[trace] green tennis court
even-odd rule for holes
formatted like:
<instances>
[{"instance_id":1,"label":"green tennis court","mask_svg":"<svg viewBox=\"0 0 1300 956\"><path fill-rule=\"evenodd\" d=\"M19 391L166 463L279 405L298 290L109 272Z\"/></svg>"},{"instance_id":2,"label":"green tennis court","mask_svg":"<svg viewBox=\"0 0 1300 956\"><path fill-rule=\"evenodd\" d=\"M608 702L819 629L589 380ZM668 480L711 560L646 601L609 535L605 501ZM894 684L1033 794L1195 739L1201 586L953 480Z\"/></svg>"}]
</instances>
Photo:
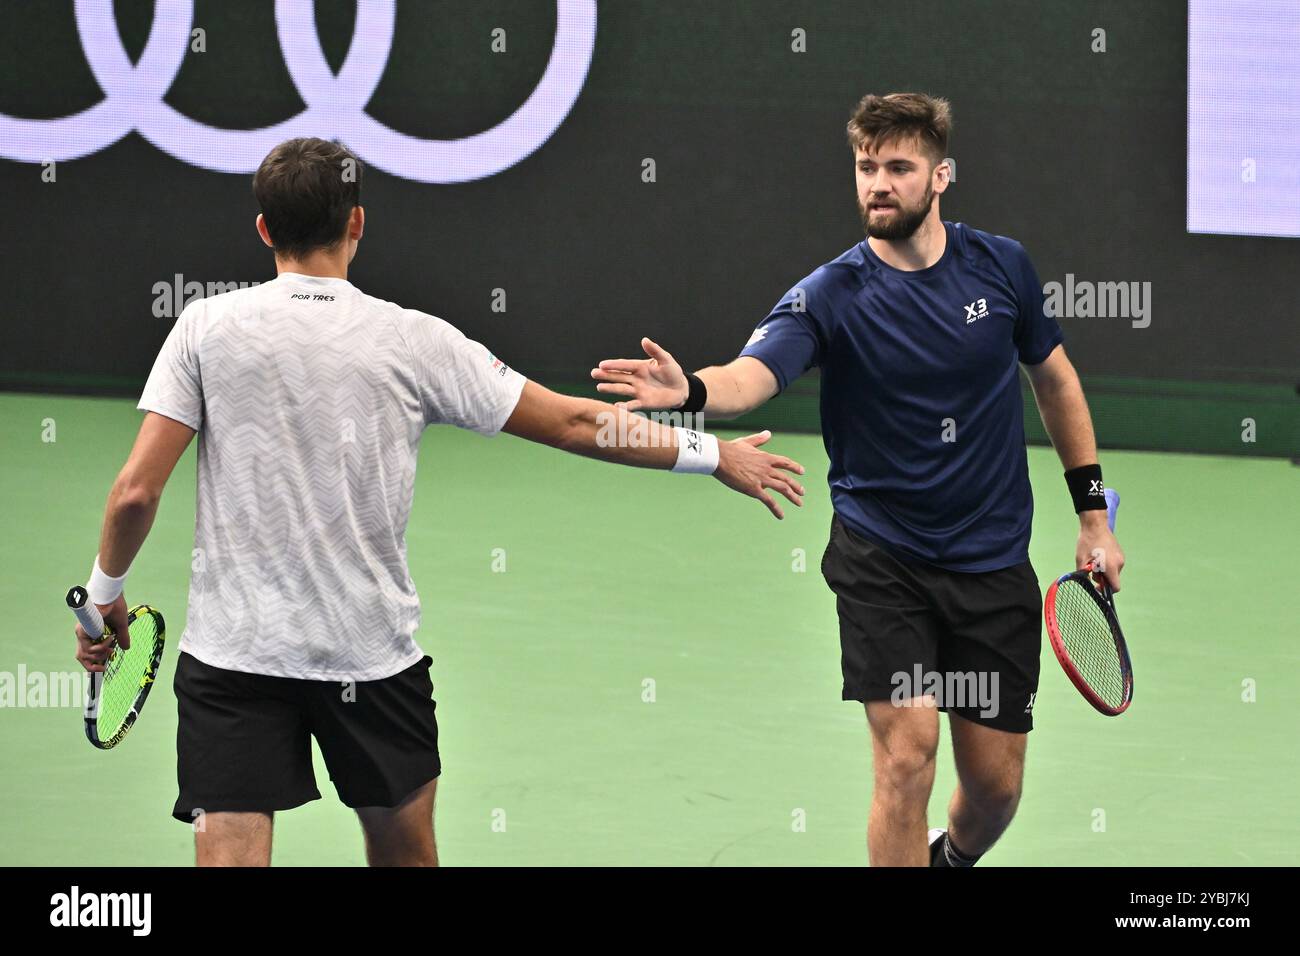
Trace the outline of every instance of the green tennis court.
<instances>
[{"instance_id":1,"label":"green tennis court","mask_svg":"<svg viewBox=\"0 0 1300 956\"><path fill-rule=\"evenodd\" d=\"M835 603L817 570L831 517L820 437L779 433L772 446L808 466L808 504L779 524L756 502L728 493L711 479L620 469L503 437L491 440L441 427L425 434L407 543L424 610L417 641L432 656L444 767L436 817L441 857L447 864L862 865L870 782L869 739L860 705L841 702ZM1285 461L1103 451L1107 481L1124 495L1118 530L1129 560L1118 604L1135 661L1135 703L1120 719L1101 718L1072 689L1047 646L1018 819L980 865L1211 865L1292 863L1300 826L1293 809L1300 773L1292 756L1300 712L1294 566L1300 531L1296 469ZM0 862L33 865L190 864L193 834L168 816L176 795L172 675L183 624L194 523L194 448L170 481L153 531L132 570L127 601L156 605L169 622L162 677L137 727L117 751L96 753L83 737L79 707L4 706ZM22 674L78 673L64 591L87 574L108 490L140 423L132 401L4 394L0 399L0 493L4 514L0 671L13 687ZM317 781L324 799L276 817L275 864L359 864L365 861L355 816L338 802L317 754ZM1032 559L1043 584L1071 568L1077 523L1050 448L1029 449L1037 504ZM945 727L930 819L941 820L954 780Z\"/></svg>"}]
</instances>

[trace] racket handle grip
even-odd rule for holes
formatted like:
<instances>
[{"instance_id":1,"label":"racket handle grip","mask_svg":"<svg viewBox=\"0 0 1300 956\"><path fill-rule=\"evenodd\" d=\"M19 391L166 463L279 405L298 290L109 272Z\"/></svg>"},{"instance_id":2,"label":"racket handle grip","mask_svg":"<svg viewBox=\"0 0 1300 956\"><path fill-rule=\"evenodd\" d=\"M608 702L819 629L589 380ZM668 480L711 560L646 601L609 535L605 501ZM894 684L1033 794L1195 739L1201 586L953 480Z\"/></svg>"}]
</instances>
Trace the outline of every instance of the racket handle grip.
<instances>
[{"instance_id":1,"label":"racket handle grip","mask_svg":"<svg viewBox=\"0 0 1300 956\"><path fill-rule=\"evenodd\" d=\"M104 621L98 609L89 599L86 589L80 586L75 586L68 591L66 602L88 635L94 640L98 640L104 635Z\"/></svg>"},{"instance_id":2,"label":"racket handle grip","mask_svg":"<svg viewBox=\"0 0 1300 956\"><path fill-rule=\"evenodd\" d=\"M1111 488L1106 488L1104 492L1107 505L1107 517L1109 528L1113 532L1115 528L1117 517L1117 513L1120 501L1120 497L1118 492Z\"/></svg>"}]
</instances>

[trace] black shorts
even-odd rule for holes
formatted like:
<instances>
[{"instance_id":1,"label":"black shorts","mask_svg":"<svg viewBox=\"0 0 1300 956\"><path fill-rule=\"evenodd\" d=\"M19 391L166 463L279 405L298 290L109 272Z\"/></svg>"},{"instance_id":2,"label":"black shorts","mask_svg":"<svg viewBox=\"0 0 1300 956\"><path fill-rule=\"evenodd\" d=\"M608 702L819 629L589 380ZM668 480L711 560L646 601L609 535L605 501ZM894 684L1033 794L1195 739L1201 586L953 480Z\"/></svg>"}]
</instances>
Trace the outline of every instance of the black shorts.
<instances>
[{"instance_id":1,"label":"black shorts","mask_svg":"<svg viewBox=\"0 0 1300 956\"><path fill-rule=\"evenodd\" d=\"M842 699L860 701L933 699L938 708L996 729L1020 733L1032 730L1032 711L1039 681L1042 603L1037 577L1029 561L993 572L956 572L917 562L905 561L854 533L836 515L821 571L837 598L844 684Z\"/></svg>"},{"instance_id":2,"label":"black shorts","mask_svg":"<svg viewBox=\"0 0 1300 956\"><path fill-rule=\"evenodd\" d=\"M178 702L177 765L179 795L172 816L189 823L204 812L267 812L292 808L321 797L313 772L311 738L315 736L340 800L349 807L391 807L441 773L429 656L397 674L381 680L350 683L285 678L237 672L208 665L187 653L180 653L173 684Z\"/></svg>"}]
</instances>

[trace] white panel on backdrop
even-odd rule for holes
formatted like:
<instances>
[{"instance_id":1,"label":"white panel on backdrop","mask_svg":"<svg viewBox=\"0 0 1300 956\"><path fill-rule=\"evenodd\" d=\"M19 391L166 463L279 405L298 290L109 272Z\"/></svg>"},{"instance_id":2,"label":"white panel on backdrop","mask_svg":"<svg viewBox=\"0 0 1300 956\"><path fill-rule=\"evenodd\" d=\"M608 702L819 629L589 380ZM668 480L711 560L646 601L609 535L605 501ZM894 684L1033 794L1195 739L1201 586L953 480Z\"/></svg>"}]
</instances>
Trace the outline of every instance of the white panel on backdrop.
<instances>
[{"instance_id":1,"label":"white panel on backdrop","mask_svg":"<svg viewBox=\"0 0 1300 956\"><path fill-rule=\"evenodd\" d=\"M1187 231L1191 232L1268 236L1300 237L1300 0L1189 0L1188 27Z\"/></svg>"}]
</instances>

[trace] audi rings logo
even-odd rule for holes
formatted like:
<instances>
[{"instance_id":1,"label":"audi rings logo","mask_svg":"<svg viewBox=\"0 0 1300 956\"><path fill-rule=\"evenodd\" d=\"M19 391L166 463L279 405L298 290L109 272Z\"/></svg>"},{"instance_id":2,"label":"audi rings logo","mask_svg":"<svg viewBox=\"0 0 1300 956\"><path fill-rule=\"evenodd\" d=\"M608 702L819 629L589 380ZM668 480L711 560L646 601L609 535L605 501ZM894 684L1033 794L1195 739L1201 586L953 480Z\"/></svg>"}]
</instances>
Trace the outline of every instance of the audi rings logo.
<instances>
[{"instance_id":1,"label":"audi rings logo","mask_svg":"<svg viewBox=\"0 0 1300 956\"><path fill-rule=\"evenodd\" d=\"M595 46L596 0L557 0L556 36L548 65L537 87L513 114L491 129L457 140L420 139L391 129L364 112L384 72L394 36L395 0L358 0L354 34L344 63L337 75L328 67L316 29L313 4L295 0L275 0L276 30L289 73L306 107L300 114L275 125L247 131L212 127L180 114L162 99L176 78L188 48L193 19L193 0L164 0L157 4L149 36L138 63L132 64L121 42L113 12L113 0L75 0L76 23L88 64L105 97L98 104L73 115L54 119L26 119L0 114L0 157L35 163L76 159L104 149L134 129L155 146L187 164L226 173L252 173L275 144L300 135L341 140L373 167L400 177L426 183L464 182L494 175L518 163L545 143L567 116L583 86Z\"/></svg>"}]
</instances>

